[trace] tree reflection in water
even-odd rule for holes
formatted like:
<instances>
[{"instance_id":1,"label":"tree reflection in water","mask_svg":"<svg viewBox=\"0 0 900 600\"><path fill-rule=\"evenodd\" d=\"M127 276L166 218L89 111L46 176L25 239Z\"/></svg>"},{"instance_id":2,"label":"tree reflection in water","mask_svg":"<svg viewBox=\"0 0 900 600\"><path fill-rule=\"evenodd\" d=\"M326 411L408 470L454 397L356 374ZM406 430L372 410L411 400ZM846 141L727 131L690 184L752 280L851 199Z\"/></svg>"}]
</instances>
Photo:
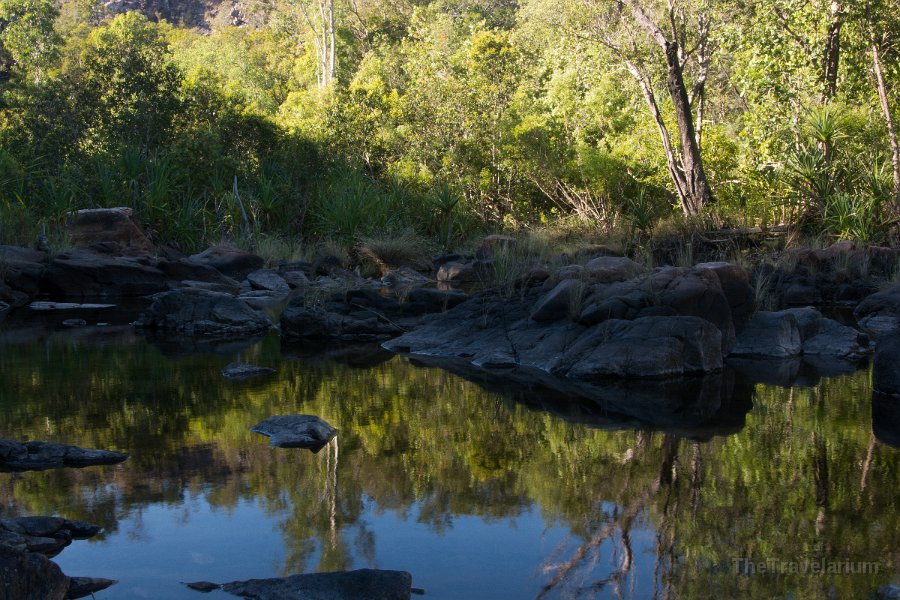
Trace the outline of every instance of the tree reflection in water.
<instances>
[{"instance_id":1,"label":"tree reflection in water","mask_svg":"<svg viewBox=\"0 0 900 600\"><path fill-rule=\"evenodd\" d=\"M2 475L0 492L5 514L59 514L103 525L107 539L115 540L120 522L140 523L143 512L154 506L183 506L202 496L212 509L233 510L244 501L279 519L285 554L278 573L343 569L378 563L374 524L385 511L420 522L436 533L450 531L456 519L475 516L488 523L538 510L547 525L560 524L571 538L546 557L533 584L534 597L630 597L636 578L652 578L653 597L863 597L898 574L900 452L889 444L893 405L877 404L873 415L868 373L826 379L807 389L741 384L729 379L694 386L713 404L695 405L680 396L661 396L661 432L610 408L629 410L629 398L644 416L655 391L628 389L605 403L573 402L538 386L507 391L483 380L480 385L441 369L420 367L370 348L336 349L324 360L320 348L280 348L275 337L239 351L244 362L277 367L276 377L236 384L222 379L220 371L235 355L172 353L172 346L155 346L122 329L99 337L41 333L0 338L0 415L6 437L45 440L131 452L132 458L121 466ZM316 413L339 429L338 438L319 453L271 448L248 427L273 414ZM745 557L755 561L877 561L879 572L859 575L798 573L739 575L734 561ZM653 555L635 551L634 532L652 532ZM133 526L127 535L139 539L145 532Z\"/></svg>"}]
</instances>

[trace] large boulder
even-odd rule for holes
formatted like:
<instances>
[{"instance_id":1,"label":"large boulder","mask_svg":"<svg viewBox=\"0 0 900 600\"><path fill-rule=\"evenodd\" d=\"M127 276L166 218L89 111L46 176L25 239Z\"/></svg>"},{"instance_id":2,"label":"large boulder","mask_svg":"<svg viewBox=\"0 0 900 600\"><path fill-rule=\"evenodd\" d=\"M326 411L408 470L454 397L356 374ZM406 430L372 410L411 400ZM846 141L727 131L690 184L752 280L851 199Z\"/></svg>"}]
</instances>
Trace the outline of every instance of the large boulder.
<instances>
[{"instance_id":1,"label":"large boulder","mask_svg":"<svg viewBox=\"0 0 900 600\"><path fill-rule=\"evenodd\" d=\"M569 317L580 312L580 304L587 291L584 282L578 279L562 279L555 287L540 298L531 311L531 319L538 321L552 321Z\"/></svg>"},{"instance_id":2,"label":"large boulder","mask_svg":"<svg viewBox=\"0 0 900 600\"><path fill-rule=\"evenodd\" d=\"M196 263L212 267L224 274L235 279L241 280L254 271L261 269L265 262L263 258L255 254L227 246L214 246L200 253L190 256L189 260Z\"/></svg>"},{"instance_id":3,"label":"large boulder","mask_svg":"<svg viewBox=\"0 0 900 600\"><path fill-rule=\"evenodd\" d=\"M92 524L55 517L22 517L0 519L0 600L59 600L85 597L115 584L114 580L83 577L67 577L48 557L56 555L76 539L85 539L97 535L102 529Z\"/></svg>"},{"instance_id":4,"label":"large boulder","mask_svg":"<svg viewBox=\"0 0 900 600\"><path fill-rule=\"evenodd\" d=\"M30 297L36 294L39 290L41 278L48 261L48 255L44 252L36 250L14 246L0 246L0 283L4 283L12 290Z\"/></svg>"},{"instance_id":5,"label":"large boulder","mask_svg":"<svg viewBox=\"0 0 900 600\"><path fill-rule=\"evenodd\" d=\"M332 339L348 341L365 341L382 340L400 334L403 330L389 318L375 313L345 312L332 312L322 308L304 306L301 298L300 302L290 304L282 313L280 323L283 336L287 339Z\"/></svg>"},{"instance_id":6,"label":"large boulder","mask_svg":"<svg viewBox=\"0 0 900 600\"><path fill-rule=\"evenodd\" d=\"M111 208L85 209L77 211L69 221L69 234L71 242L78 248L100 250L106 253L136 255L155 253L155 248L133 216L133 209L125 207Z\"/></svg>"},{"instance_id":7,"label":"large boulder","mask_svg":"<svg viewBox=\"0 0 900 600\"><path fill-rule=\"evenodd\" d=\"M784 358L802 356L834 359L855 362L870 352L868 336L852 328L825 317L817 310L811 307L787 309L775 312L761 311L750 320L740 335L730 357Z\"/></svg>"},{"instance_id":8,"label":"large boulder","mask_svg":"<svg viewBox=\"0 0 900 600\"><path fill-rule=\"evenodd\" d=\"M625 281L633 278L637 276L644 270L642 266L627 257L609 256L600 256L590 260L584 265L584 269L592 283L609 283L619 281Z\"/></svg>"},{"instance_id":9,"label":"large boulder","mask_svg":"<svg viewBox=\"0 0 900 600\"><path fill-rule=\"evenodd\" d=\"M875 335L883 335L891 333L900 329L900 284L898 284L868 296L854 308L854 315L861 328Z\"/></svg>"},{"instance_id":10,"label":"large boulder","mask_svg":"<svg viewBox=\"0 0 900 600\"><path fill-rule=\"evenodd\" d=\"M190 336L244 336L262 333L273 327L271 321L262 313L252 309L245 303L238 299L228 295L193 289L180 289L157 295L151 305L134 324L143 329L173 332Z\"/></svg>"},{"instance_id":11,"label":"large boulder","mask_svg":"<svg viewBox=\"0 0 900 600\"><path fill-rule=\"evenodd\" d=\"M40 290L51 297L136 297L149 295L169 289L169 279L163 271L158 268L157 261L146 257L118 257L104 256L82 251L76 251L61 255L50 263L42 276Z\"/></svg>"}]
</instances>

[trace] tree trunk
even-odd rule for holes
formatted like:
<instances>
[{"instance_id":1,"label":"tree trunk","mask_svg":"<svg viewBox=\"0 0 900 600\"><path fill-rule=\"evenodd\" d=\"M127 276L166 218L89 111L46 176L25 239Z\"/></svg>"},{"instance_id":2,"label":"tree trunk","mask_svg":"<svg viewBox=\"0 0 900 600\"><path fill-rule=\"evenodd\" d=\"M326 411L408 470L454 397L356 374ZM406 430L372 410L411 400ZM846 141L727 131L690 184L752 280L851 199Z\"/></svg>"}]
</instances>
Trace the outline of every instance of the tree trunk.
<instances>
[{"instance_id":1,"label":"tree trunk","mask_svg":"<svg viewBox=\"0 0 900 600\"><path fill-rule=\"evenodd\" d=\"M870 31L870 37L873 60L873 68L875 75L880 103L886 122L888 130L892 156L893 184L893 212L895 217L900 215L900 148L888 98L877 41L873 31Z\"/></svg>"},{"instance_id":2,"label":"tree trunk","mask_svg":"<svg viewBox=\"0 0 900 600\"><path fill-rule=\"evenodd\" d=\"M328 0L328 18L329 40L329 51L328 78L327 78L329 85L334 81L336 73L336 39L335 28L334 5L334 0Z\"/></svg>"},{"instance_id":3,"label":"tree trunk","mask_svg":"<svg viewBox=\"0 0 900 600\"><path fill-rule=\"evenodd\" d=\"M674 105L680 141L681 164L686 185L685 194L686 205L685 212L690 215L699 213L702 208L713 200L703 166L695 129L687 88L684 81L677 42L670 42L666 48L666 58L668 71L667 86Z\"/></svg>"},{"instance_id":4,"label":"tree trunk","mask_svg":"<svg viewBox=\"0 0 900 600\"><path fill-rule=\"evenodd\" d=\"M840 36L844 18L843 8L838 0L832 0L830 7L830 19L824 52L822 73L824 86L823 93L823 101L827 102L837 94L837 80L840 56Z\"/></svg>"}]
</instances>

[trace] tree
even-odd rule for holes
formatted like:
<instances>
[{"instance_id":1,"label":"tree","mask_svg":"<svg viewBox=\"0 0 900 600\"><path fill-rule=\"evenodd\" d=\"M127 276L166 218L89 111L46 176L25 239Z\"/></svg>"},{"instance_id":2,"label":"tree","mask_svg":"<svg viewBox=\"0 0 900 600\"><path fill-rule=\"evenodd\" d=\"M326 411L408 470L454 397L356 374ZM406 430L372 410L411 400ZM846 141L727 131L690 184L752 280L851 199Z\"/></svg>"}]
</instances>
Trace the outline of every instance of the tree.
<instances>
[{"instance_id":1,"label":"tree","mask_svg":"<svg viewBox=\"0 0 900 600\"><path fill-rule=\"evenodd\" d=\"M880 107L884 116L888 132L891 151L893 190L893 212L895 217L900 215L900 148L892 114L881 56L883 46L887 46L889 29L883 26L888 19L887 11L883 7L883 2L876 0L874 7L872 2L866 3L866 22L872 57L873 72L875 77ZM880 35L876 32L884 32Z\"/></svg>"},{"instance_id":2,"label":"tree","mask_svg":"<svg viewBox=\"0 0 900 600\"><path fill-rule=\"evenodd\" d=\"M58 48L61 40L54 30L54 22L59 12L53 0L0 0L0 74L14 66L25 72L30 72L39 78L39 73L53 62L58 55Z\"/></svg>"}]
</instances>

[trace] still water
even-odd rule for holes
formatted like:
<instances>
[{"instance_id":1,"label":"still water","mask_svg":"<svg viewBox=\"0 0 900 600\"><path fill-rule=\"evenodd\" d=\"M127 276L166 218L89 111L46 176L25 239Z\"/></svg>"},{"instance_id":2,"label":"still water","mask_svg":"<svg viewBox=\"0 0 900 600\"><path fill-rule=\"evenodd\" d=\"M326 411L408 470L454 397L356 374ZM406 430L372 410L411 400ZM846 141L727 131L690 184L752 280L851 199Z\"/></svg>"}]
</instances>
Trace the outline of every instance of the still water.
<instances>
[{"instance_id":1,"label":"still water","mask_svg":"<svg viewBox=\"0 0 900 600\"><path fill-rule=\"evenodd\" d=\"M865 598L882 585L900 580L900 452L874 435L868 371L788 387L748 383L732 386L739 397L728 412L700 426L651 428L557 400L543 402L540 390L485 388L453 374L368 348L283 347L276 336L246 346L200 347L144 339L123 326L63 330L51 322L0 323L0 437L53 441L131 453L122 465L0 475L3 516L53 514L100 524L106 531L96 540L76 542L55 559L67 574L120 579L96 598L231 598L220 591L203 596L182 586L179 581L223 581L367 567L407 570L431 599L793 597ZM293 413L317 414L339 429L338 440L318 453L272 448L248 427L269 416ZM244 362L277 368L275 375L240 383L223 380L220 369L239 356Z\"/></svg>"}]
</instances>

